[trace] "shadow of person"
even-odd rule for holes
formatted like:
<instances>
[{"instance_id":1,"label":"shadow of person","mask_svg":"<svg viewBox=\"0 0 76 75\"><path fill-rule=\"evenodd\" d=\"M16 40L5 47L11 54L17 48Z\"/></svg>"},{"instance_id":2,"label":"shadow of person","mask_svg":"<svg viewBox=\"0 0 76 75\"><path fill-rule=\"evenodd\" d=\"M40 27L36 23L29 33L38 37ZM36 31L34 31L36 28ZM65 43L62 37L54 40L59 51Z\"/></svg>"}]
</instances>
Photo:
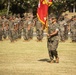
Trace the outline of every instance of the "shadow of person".
<instances>
[{"instance_id":1,"label":"shadow of person","mask_svg":"<svg viewBox=\"0 0 76 75\"><path fill-rule=\"evenodd\" d=\"M37 60L43 62L48 62L49 64L50 60L46 58L44 59Z\"/></svg>"}]
</instances>

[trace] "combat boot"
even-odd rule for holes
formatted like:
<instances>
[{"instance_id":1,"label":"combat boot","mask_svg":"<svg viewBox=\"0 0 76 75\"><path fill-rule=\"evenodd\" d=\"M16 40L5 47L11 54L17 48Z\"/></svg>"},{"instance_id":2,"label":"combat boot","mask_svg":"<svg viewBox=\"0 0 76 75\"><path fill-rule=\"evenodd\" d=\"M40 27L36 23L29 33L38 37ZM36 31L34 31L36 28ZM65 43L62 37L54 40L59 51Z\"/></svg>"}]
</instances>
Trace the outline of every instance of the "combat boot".
<instances>
[{"instance_id":1,"label":"combat boot","mask_svg":"<svg viewBox=\"0 0 76 75\"><path fill-rule=\"evenodd\" d=\"M56 63L59 63L59 58L56 58Z\"/></svg>"}]
</instances>

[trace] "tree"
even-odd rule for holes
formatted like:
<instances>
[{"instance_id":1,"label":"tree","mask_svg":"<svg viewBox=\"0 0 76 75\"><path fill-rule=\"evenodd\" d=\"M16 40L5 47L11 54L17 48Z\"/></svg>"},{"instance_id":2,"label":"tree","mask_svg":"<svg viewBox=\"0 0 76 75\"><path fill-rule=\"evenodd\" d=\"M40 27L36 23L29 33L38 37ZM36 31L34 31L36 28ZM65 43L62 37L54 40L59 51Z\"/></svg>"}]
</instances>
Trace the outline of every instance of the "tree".
<instances>
[{"instance_id":1,"label":"tree","mask_svg":"<svg viewBox=\"0 0 76 75\"><path fill-rule=\"evenodd\" d=\"M76 5L76 1L74 0L53 0L53 4L52 5L49 9L49 13L51 13L51 12L55 14L56 16L57 14L58 19L60 15L64 12L68 10L69 10L69 8L71 4Z\"/></svg>"},{"instance_id":2,"label":"tree","mask_svg":"<svg viewBox=\"0 0 76 75\"><path fill-rule=\"evenodd\" d=\"M67 5L66 0L61 1L63 0L54 0L52 5L50 9L51 9L54 14L58 16L56 17L58 17L64 12L67 10Z\"/></svg>"},{"instance_id":3,"label":"tree","mask_svg":"<svg viewBox=\"0 0 76 75\"><path fill-rule=\"evenodd\" d=\"M5 10L3 9L7 10L7 14L11 14L9 13L15 14L13 13L19 14L17 13L23 14L25 12L33 12L34 15L36 15L38 3L39 0L0 0L0 10ZM71 5L75 5L74 6L76 5L76 1L74 0L53 0L53 2L52 6L49 7L49 15L51 12L55 14L59 17L61 14L69 9Z\"/></svg>"}]
</instances>

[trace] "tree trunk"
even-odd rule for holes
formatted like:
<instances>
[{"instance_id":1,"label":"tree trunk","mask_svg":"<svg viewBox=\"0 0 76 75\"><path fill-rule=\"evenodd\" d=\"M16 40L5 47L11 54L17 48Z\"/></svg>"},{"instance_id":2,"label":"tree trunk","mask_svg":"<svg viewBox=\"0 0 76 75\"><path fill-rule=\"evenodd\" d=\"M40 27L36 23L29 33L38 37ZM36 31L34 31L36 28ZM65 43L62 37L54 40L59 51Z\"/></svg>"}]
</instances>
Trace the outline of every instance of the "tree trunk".
<instances>
[{"instance_id":1,"label":"tree trunk","mask_svg":"<svg viewBox=\"0 0 76 75\"><path fill-rule=\"evenodd\" d=\"M9 14L10 6L10 0L8 0L8 4L7 11L7 16Z\"/></svg>"},{"instance_id":2,"label":"tree trunk","mask_svg":"<svg viewBox=\"0 0 76 75\"><path fill-rule=\"evenodd\" d=\"M75 5L73 5L73 13L75 13Z\"/></svg>"}]
</instances>

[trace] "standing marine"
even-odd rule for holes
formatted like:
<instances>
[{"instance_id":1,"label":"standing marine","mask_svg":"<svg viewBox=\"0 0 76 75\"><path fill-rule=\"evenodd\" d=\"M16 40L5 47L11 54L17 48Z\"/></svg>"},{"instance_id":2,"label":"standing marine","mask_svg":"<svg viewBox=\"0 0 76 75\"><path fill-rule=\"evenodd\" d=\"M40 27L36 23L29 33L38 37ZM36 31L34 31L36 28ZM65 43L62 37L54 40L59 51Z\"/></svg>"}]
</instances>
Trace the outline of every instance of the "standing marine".
<instances>
[{"instance_id":1,"label":"standing marine","mask_svg":"<svg viewBox=\"0 0 76 75\"><path fill-rule=\"evenodd\" d=\"M43 27L41 22L37 19L35 24L36 28L37 41L42 41L43 37Z\"/></svg>"},{"instance_id":2,"label":"standing marine","mask_svg":"<svg viewBox=\"0 0 76 75\"><path fill-rule=\"evenodd\" d=\"M2 27L2 17L0 15L0 41L2 41L3 30Z\"/></svg>"},{"instance_id":3,"label":"standing marine","mask_svg":"<svg viewBox=\"0 0 76 75\"><path fill-rule=\"evenodd\" d=\"M72 42L76 42L76 15L72 17L72 21L70 22L70 26L71 38Z\"/></svg>"},{"instance_id":4,"label":"standing marine","mask_svg":"<svg viewBox=\"0 0 76 75\"><path fill-rule=\"evenodd\" d=\"M56 60L55 61L57 63L59 63L59 60L57 48L59 43L59 36L58 38L59 26L58 28L59 24L58 25L57 21L56 17L52 17L51 21L53 22L49 24L52 24L50 25L49 25L49 29L47 30L49 30L47 35L48 39L48 44L47 42L48 46L48 51L51 62L52 64L54 62L54 56Z\"/></svg>"}]
</instances>

